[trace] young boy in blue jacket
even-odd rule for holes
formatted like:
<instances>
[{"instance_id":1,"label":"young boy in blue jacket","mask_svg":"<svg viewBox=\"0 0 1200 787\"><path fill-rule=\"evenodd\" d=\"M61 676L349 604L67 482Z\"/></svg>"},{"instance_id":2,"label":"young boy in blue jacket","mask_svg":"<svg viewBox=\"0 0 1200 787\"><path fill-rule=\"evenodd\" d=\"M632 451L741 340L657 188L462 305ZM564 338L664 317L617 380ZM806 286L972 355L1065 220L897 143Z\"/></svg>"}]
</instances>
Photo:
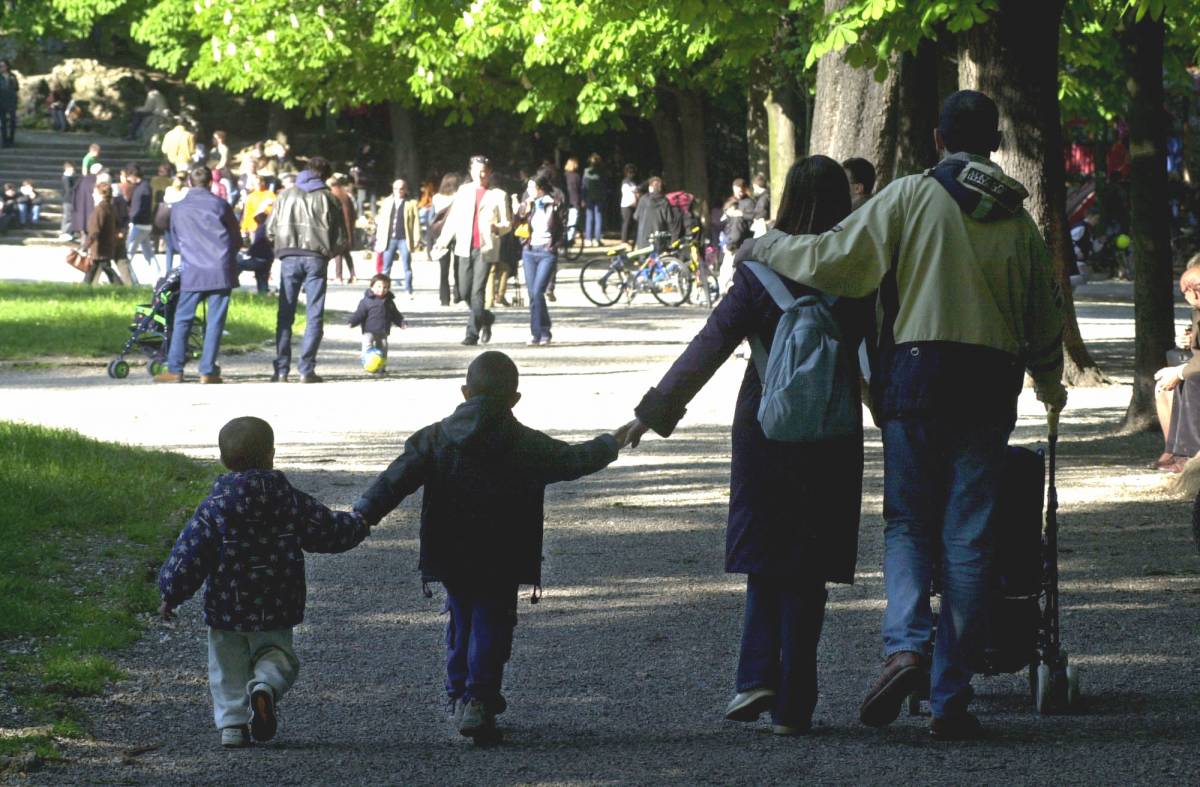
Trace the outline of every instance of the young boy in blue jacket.
<instances>
[{"instance_id":1,"label":"young boy in blue jacket","mask_svg":"<svg viewBox=\"0 0 1200 787\"><path fill-rule=\"evenodd\" d=\"M239 417L226 424L219 433L220 460L231 472L220 476L181 533L159 575L162 620L172 620L174 610L206 583L204 606L208 635L209 684L222 745L228 748L248 746L250 736L259 741L271 740L277 729L276 703L294 682L300 666L293 647L293 627L303 620L306 594L304 552L344 552L361 542L370 530L360 513L334 512L290 484L282 472L272 469L274 456L273 431L268 423L256 417Z\"/></svg>"},{"instance_id":2,"label":"young boy in blue jacket","mask_svg":"<svg viewBox=\"0 0 1200 787\"><path fill-rule=\"evenodd\" d=\"M387 274L376 274L370 281L369 287L348 322L350 328L362 326L362 351L365 357L367 352L373 348L379 351L385 365L388 352L388 339L392 325L402 329L407 328L407 322L396 306L394 294L390 292L391 279ZM385 367L381 365L370 374L381 374Z\"/></svg>"},{"instance_id":3,"label":"young boy in blue jacket","mask_svg":"<svg viewBox=\"0 0 1200 787\"><path fill-rule=\"evenodd\" d=\"M544 489L548 483L575 479L602 469L615 460L627 436L626 428L572 446L521 424L511 413L519 399L517 367L507 355L493 350L479 355L470 365L462 391L465 401L448 417L411 435L402 453L353 506L373 526L405 498L423 486L419 567L424 582L442 582L447 595L447 694L461 734L481 741L495 736L494 716L507 708L501 693L502 671L511 654L519 584L536 586L532 600L536 603L542 557Z\"/></svg>"}]
</instances>

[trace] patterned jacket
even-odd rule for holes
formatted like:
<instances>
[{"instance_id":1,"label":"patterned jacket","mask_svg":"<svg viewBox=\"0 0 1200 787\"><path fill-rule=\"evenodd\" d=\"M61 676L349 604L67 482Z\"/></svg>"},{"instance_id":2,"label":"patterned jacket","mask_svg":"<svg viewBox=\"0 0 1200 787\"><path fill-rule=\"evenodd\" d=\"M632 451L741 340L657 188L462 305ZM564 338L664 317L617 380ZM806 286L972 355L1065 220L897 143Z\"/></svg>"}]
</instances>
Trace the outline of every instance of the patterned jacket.
<instances>
[{"instance_id":1,"label":"patterned jacket","mask_svg":"<svg viewBox=\"0 0 1200 787\"><path fill-rule=\"evenodd\" d=\"M205 583L205 622L212 628L239 631L262 631L294 626L303 620L306 592L303 552L344 552L361 542L370 530L359 513L333 511L291 485L282 472L275 470L251 470L222 474L181 533L158 576L161 598L173 609L190 597Z\"/></svg>"}]
</instances>

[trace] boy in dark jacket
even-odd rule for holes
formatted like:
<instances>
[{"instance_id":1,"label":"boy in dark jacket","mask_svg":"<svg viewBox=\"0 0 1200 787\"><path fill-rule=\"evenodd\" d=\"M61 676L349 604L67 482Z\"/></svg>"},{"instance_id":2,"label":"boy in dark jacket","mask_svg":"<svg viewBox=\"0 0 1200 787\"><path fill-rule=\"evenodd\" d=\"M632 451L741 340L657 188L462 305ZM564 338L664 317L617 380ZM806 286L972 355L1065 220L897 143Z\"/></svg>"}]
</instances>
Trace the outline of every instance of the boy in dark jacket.
<instances>
[{"instance_id":1,"label":"boy in dark jacket","mask_svg":"<svg viewBox=\"0 0 1200 787\"><path fill-rule=\"evenodd\" d=\"M349 321L350 328L362 326L362 350L365 366L368 351L375 348L382 355L383 364L368 373L378 375L384 373L388 350L388 339L392 325L403 329L407 327L405 319L396 306L394 296L390 291L390 277L385 274L377 274L371 278L369 287Z\"/></svg>"},{"instance_id":2,"label":"boy in dark jacket","mask_svg":"<svg viewBox=\"0 0 1200 787\"><path fill-rule=\"evenodd\" d=\"M293 627L303 620L306 590L303 552L344 552L361 542L370 530L362 515L352 512L334 512L290 484L281 471L272 470L274 455L273 433L269 423L254 417L237 417L225 425L218 436L222 463L232 472L220 476L179 537L159 576L162 620L172 620L174 610L206 583L204 605L208 636L209 684L222 745L228 748L248 746L250 734L257 741L271 740L277 729L275 705L296 679L300 664L293 648Z\"/></svg>"},{"instance_id":3,"label":"boy in dark jacket","mask_svg":"<svg viewBox=\"0 0 1200 787\"><path fill-rule=\"evenodd\" d=\"M505 353L490 351L479 355L470 365L462 392L466 400L448 418L419 430L408 439L403 452L353 506L369 524L375 524L410 494L424 486L420 531L420 569L424 582L442 582L447 594L447 692L461 735L488 740L495 734L494 717L507 706L500 692L504 666L511 653L519 584L535 585L532 601L537 599L542 556L544 491L547 484L577 478L598 471L614 461L627 436L627 428L572 446L518 423L510 410L519 401L517 368Z\"/></svg>"}]
</instances>

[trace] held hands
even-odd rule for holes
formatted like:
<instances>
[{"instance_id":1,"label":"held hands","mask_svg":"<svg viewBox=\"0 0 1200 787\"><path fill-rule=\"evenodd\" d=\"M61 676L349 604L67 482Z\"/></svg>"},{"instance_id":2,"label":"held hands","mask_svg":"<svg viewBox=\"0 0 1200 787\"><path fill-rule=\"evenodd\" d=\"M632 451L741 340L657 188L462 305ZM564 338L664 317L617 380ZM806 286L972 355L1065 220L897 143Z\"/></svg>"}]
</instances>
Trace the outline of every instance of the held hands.
<instances>
[{"instance_id":1,"label":"held hands","mask_svg":"<svg viewBox=\"0 0 1200 787\"><path fill-rule=\"evenodd\" d=\"M637 448L643 435L648 431L649 427L636 418L615 431L614 435L619 445L620 450L628 447Z\"/></svg>"},{"instance_id":2,"label":"held hands","mask_svg":"<svg viewBox=\"0 0 1200 787\"><path fill-rule=\"evenodd\" d=\"M1165 367L1155 372L1156 390L1161 391L1170 391L1176 388L1183 380L1183 375L1184 365Z\"/></svg>"}]
</instances>

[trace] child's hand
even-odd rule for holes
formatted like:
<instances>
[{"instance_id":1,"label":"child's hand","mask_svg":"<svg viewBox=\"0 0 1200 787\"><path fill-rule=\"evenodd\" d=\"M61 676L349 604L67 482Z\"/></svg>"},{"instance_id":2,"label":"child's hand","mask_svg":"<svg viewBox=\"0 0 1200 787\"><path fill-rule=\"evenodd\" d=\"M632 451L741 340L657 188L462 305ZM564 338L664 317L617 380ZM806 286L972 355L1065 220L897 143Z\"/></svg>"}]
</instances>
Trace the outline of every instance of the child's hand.
<instances>
[{"instance_id":1,"label":"child's hand","mask_svg":"<svg viewBox=\"0 0 1200 787\"><path fill-rule=\"evenodd\" d=\"M161 604L159 610L159 616L161 621L166 622L170 622L175 619L175 615L172 609L165 600Z\"/></svg>"},{"instance_id":2,"label":"child's hand","mask_svg":"<svg viewBox=\"0 0 1200 787\"><path fill-rule=\"evenodd\" d=\"M648 427L635 417L635 419L619 428L614 432L614 436L618 443L620 449L630 446L636 449L642 436L648 431Z\"/></svg>"},{"instance_id":3,"label":"child's hand","mask_svg":"<svg viewBox=\"0 0 1200 787\"><path fill-rule=\"evenodd\" d=\"M407 320L401 320L399 327L401 329L407 329L408 325L408 324Z\"/></svg>"}]
</instances>

